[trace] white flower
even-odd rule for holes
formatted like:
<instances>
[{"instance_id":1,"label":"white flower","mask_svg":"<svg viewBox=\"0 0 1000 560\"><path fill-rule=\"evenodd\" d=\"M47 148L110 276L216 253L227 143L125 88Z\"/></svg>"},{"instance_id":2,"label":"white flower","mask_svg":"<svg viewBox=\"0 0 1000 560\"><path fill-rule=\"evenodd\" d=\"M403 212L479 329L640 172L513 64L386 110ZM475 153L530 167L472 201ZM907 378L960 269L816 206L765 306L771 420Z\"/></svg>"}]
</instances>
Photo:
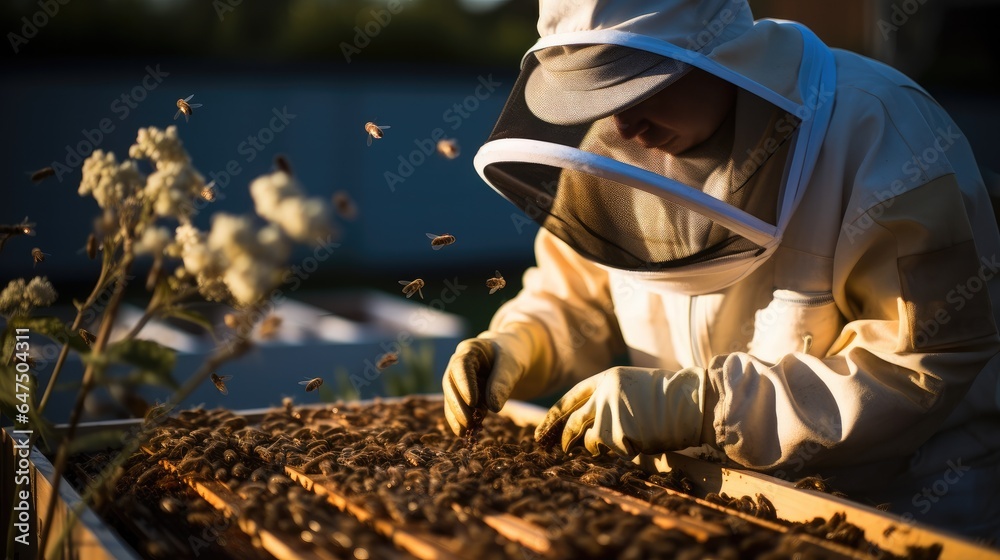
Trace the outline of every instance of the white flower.
<instances>
[{"instance_id":1,"label":"white flower","mask_svg":"<svg viewBox=\"0 0 1000 560\"><path fill-rule=\"evenodd\" d=\"M288 236L299 242L317 244L326 240L334 231L332 224L330 209L324 200L317 198L306 198L302 196L302 190L297 181L286 173L280 171L256 179L250 186L251 195L254 200L256 213L274 224L278 224Z\"/></svg>"},{"instance_id":2,"label":"white flower","mask_svg":"<svg viewBox=\"0 0 1000 560\"><path fill-rule=\"evenodd\" d=\"M302 188L296 180L283 171L279 171L268 175L260 176L251 183L250 190L255 206L255 210L260 217L268 218L268 214L272 213L280 202L289 197L302 197Z\"/></svg>"},{"instance_id":3,"label":"white flower","mask_svg":"<svg viewBox=\"0 0 1000 560\"><path fill-rule=\"evenodd\" d=\"M149 176L144 191L144 196L153 201L154 212L159 216L174 218L182 222L186 222L194 210L194 199L200 197L205 185L203 176L186 162L174 162L170 161L159 164L156 171Z\"/></svg>"},{"instance_id":4,"label":"white flower","mask_svg":"<svg viewBox=\"0 0 1000 560\"><path fill-rule=\"evenodd\" d=\"M26 283L24 279L16 279L10 282L0 294L0 314L10 317L28 315L33 307L42 307L50 305L57 299L57 293L46 277L35 277Z\"/></svg>"},{"instance_id":5,"label":"white flower","mask_svg":"<svg viewBox=\"0 0 1000 560\"><path fill-rule=\"evenodd\" d=\"M159 256L163 254L173 239L169 230L163 227L147 227L138 241L135 246L135 250L136 254L141 255L149 254L150 255Z\"/></svg>"},{"instance_id":6,"label":"white flower","mask_svg":"<svg viewBox=\"0 0 1000 560\"><path fill-rule=\"evenodd\" d=\"M176 126L170 126L164 131L154 127L143 128L138 131L136 143L130 147L129 156L136 159L149 159L159 170L162 166L172 163L190 165L190 159L178 136Z\"/></svg>"},{"instance_id":7,"label":"white flower","mask_svg":"<svg viewBox=\"0 0 1000 560\"><path fill-rule=\"evenodd\" d=\"M134 162L128 161L118 164L113 153L106 153L101 150L95 150L84 162L82 170L82 178L78 192L82 196L92 194L100 207L105 209L117 207L123 200L134 195L141 189L145 179L135 166Z\"/></svg>"}]
</instances>

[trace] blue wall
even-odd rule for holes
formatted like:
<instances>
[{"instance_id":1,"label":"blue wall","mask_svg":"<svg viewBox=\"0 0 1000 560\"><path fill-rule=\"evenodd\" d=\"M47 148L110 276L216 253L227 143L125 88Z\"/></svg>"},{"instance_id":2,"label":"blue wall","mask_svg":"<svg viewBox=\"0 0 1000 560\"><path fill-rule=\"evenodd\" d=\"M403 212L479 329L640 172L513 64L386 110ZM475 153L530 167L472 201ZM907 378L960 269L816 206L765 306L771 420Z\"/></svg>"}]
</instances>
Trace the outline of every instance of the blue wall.
<instances>
[{"instance_id":1,"label":"blue wall","mask_svg":"<svg viewBox=\"0 0 1000 560\"><path fill-rule=\"evenodd\" d=\"M471 162L477 149L488 136L513 83L514 74L478 69L418 74L411 68L369 68L356 73L299 67L277 72L243 68L192 68L181 62L143 60L102 67L7 68L0 93L7 141L0 167L3 179L0 223L14 223L26 216L38 225L35 239L12 239L0 256L0 283L19 276L47 275L54 281L93 282L99 269L81 250L99 209L93 199L78 196L81 162L89 153L91 143L124 159L139 127L176 125L195 165L207 178L214 174L222 197L195 218L196 224L207 229L211 212L247 213L253 210L247 187L253 178L272 169L275 154L285 154L309 193L328 197L337 190L347 190L359 205L359 219L344 225L340 248L323 266L325 271L348 270L353 274L413 268L415 277L437 268L474 267L489 276L494 262L530 262L534 227L515 229L512 214L518 212L480 179ZM458 140L462 153L450 161L434 153L426 157L419 148L440 134ZM72 170L34 186L26 175L55 161ZM176 100L191 95L202 105L189 121L173 120ZM459 242L443 251L431 251L425 232L454 234ZM363 126L369 120L392 127L369 148ZM51 256L35 267L29 253L35 245ZM240 170L225 183L226 166ZM257 137L258 150L247 137ZM284 112L287 124L275 116ZM400 157L410 162L401 169Z\"/></svg>"}]
</instances>

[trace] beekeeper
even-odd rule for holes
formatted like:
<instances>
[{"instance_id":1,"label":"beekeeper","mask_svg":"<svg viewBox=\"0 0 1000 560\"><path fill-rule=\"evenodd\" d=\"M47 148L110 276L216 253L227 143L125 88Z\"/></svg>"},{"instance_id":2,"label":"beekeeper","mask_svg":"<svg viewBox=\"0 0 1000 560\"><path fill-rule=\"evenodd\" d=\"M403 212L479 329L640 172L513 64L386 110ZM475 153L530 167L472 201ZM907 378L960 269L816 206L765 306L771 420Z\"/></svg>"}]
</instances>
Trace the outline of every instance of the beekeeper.
<instances>
[{"instance_id":1,"label":"beekeeper","mask_svg":"<svg viewBox=\"0 0 1000 560\"><path fill-rule=\"evenodd\" d=\"M568 389L535 432L594 453L613 452L627 458L709 444L740 465L794 479L819 473L851 497L871 504L887 502L904 518L980 535L1000 534L1000 339L998 335L1000 238L988 196L965 136L925 90L892 68L853 53L829 48L800 23L754 20L745 0L542 0L538 27L541 37L523 58L521 74L491 136L475 157L476 169L493 188L541 226L535 244L537 264L525 273L522 291L498 310L487 331L458 345L443 378L447 420L456 433L462 433L481 394L493 412L511 398L526 399ZM475 380L479 370L489 373L485 386Z\"/></svg>"}]
</instances>

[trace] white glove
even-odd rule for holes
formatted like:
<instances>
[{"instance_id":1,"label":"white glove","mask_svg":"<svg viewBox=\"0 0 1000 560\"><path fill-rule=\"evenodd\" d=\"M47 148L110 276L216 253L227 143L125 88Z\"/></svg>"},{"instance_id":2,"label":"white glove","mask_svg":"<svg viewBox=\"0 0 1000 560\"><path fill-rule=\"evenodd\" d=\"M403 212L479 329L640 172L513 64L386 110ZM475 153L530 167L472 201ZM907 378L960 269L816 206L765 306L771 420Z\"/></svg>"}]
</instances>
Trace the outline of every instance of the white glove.
<instances>
[{"instance_id":1,"label":"white glove","mask_svg":"<svg viewBox=\"0 0 1000 560\"><path fill-rule=\"evenodd\" d=\"M481 392L485 397L485 406L492 411L497 413L514 393L518 398L530 398L541 395L548 389L552 367L547 334L541 326L527 323L518 323L505 326L503 332L485 331L475 338L465 340L459 343L446 368L442 382L446 420L455 434L462 435L472 416L472 412L478 405ZM480 387L479 379L486 379L486 387Z\"/></svg>"},{"instance_id":2,"label":"white glove","mask_svg":"<svg viewBox=\"0 0 1000 560\"><path fill-rule=\"evenodd\" d=\"M578 383L553 406L535 432L536 439L544 445L553 445L560 441L565 452L582 443L594 456L610 450L628 460L640 453L659 453L700 445L704 413L705 369L689 368L673 373L666 370L631 367L614 367Z\"/></svg>"}]
</instances>

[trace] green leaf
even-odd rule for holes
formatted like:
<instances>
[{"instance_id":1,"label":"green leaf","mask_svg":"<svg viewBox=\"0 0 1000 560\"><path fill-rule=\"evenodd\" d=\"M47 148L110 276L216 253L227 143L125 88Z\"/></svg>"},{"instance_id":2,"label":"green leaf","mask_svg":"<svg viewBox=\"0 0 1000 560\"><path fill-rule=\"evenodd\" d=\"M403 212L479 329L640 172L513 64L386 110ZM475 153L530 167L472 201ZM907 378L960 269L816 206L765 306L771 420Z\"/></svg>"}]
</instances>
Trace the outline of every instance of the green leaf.
<instances>
[{"instance_id":1,"label":"green leaf","mask_svg":"<svg viewBox=\"0 0 1000 560\"><path fill-rule=\"evenodd\" d=\"M158 384L174 388L178 387L176 381L172 378L171 373L175 366L176 356L176 351L151 340L132 339L120 341L109 345L106 351L107 358L110 362L125 363L135 366L149 375L146 379L156 379Z\"/></svg>"},{"instance_id":2,"label":"green leaf","mask_svg":"<svg viewBox=\"0 0 1000 560\"><path fill-rule=\"evenodd\" d=\"M32 429L48 444L55 443L53 425L37 413L36 398L39 394L36 377L33 372L29 373L27 383L18 384L16 367L9 364L1 364L0 369L0 412L14 423L20 413L17 407L27 404L27 414L28 421L26 425L19 422L15 424L15 429ZM24 395L23 400L20 395Z\"/></svg>"},{"instance_id":3,"label":"green leaf","mask_svg":"<svg viewBox=\"0 0 1000 560\"><path fill-rule=\"evenodd\" d=\"M18 328L27 329L29 335L42 335L61 344L69 343L71 348L81 353L89 353L90 348L77 333L70 333L67 326L60 318L48 316L40 317L16 317L9 320L7 330L4 334L4 354L9 358L7 337L10 337L9 344L13 344L14 329Z\"/></svg>"},{"instance_id":4,"label":"green leaf","mask_svg":"<svg viewBox=\"0 0 1000 560\"><path fill-rule=\"evenodd\" d=\"M171 317L186 321L201 327L210 335L215 336L214 329L214 325L202 314L192 310L179 306L171 306L162 310L160 314L165 317Z\"/></svg>"}]
</instances>

